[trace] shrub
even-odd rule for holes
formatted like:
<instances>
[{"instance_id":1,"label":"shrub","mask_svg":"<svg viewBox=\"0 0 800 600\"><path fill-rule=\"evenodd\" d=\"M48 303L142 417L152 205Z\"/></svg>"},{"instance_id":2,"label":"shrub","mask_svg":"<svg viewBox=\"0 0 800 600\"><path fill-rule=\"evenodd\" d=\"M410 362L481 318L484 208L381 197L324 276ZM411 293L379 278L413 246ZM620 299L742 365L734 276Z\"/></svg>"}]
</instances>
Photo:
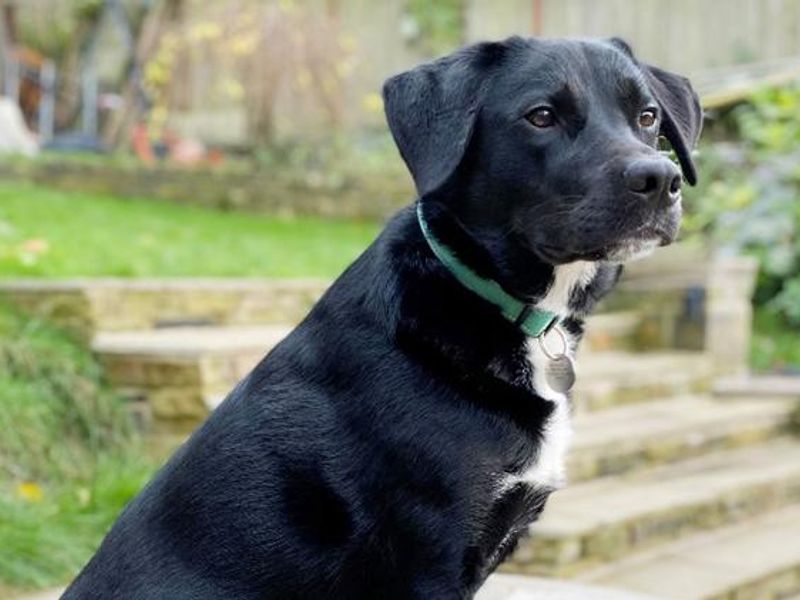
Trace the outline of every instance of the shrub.
<instances>
[{"instance_id":1,"label":"shrub","mask_svg":"<svg viewBox=\"0 0 800 600\"><path fill-rule=\"evenodd\" d=\"M757 257L761 265L755 297L756 309L765 311L776 319L767 319L779 326L800 328L800 172L800 83L786 87L765 89L752 95L748 102L738 106L723 118L722 123L737 138L737 142L721 141L707 143L701 148L700 165L702 172L702 185L687 195L687 216L685 224L687 232L706 235L723 253L744 253Z\"/></svg>"}]
</instances>

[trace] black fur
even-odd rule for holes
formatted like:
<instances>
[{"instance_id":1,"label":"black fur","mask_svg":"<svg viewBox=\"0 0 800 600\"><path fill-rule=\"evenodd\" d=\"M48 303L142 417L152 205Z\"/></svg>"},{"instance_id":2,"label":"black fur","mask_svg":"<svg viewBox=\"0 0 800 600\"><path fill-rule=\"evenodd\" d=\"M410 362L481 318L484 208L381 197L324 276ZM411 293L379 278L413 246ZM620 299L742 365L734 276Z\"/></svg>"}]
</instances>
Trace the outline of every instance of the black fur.
<instances>
[{"instance_id":1,"label":"black fur","mask_svg":"<svg viewBox=\"0 0 800 600\"><path fill-rule=\"evenodd\" d=\"M421 233L412 206L396 214L379 237L332 286L305 320L252 371L121 515L93 559L63 596L68 599L469 599L541 511L551 489L519 483L499 494L502 477L522 472L536 461L544 426L555 405L536 394L524 335L492 306L460 285L433 255ZM605 253L650 224L668 241L675 235L676 210L658 198L644 198L625 189L621 171L636 158L656 159L656 132L642 132L635 125L636 115L647 102L664 103L665 127L687 173L691 167L690 149L699 130L690 88L671 75L639 65L616 43L515 39L476 45L387 81L385 95L389 124L413 175L431 228L473 269L533 304L547 292L558 265L577 259L601 261L590 285L574 291L564 314L566 328L579 336L583 317L616 281L620 266L605 260ZM538 103L553 104L560 119L556 130L535 131L524 115Z\"/></svg>"}]
</instances>

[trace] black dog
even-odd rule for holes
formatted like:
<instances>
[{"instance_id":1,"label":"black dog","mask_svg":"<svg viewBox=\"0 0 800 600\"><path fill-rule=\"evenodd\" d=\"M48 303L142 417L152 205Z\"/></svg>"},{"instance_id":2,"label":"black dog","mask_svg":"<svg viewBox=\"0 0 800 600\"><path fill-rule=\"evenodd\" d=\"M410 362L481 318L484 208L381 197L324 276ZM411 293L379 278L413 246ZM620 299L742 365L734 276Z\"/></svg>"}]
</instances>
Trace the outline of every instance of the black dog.
<instances>
[{"instance_id":1,"label":"black dog","mask_svg":"<svg viewBox=\"0 0 800 600\"><path fill-rule=\"evenodd\" d=\"M256 367L122 514L97 553L63 597L69 599L469 599L541 511L550 492L561 484L563 457L569 436L570 363L585 315L617 279L622 261L674 240L679 226L681 177L678 168L656 150L660 134L670 141L689 183L697 178L690 156L702 123L698 100L686 79L639 63L621 41L552 41L512 38L502 42L477 44L388 80L383 91L389 125L418 188L419 205L402 210L360 258L336 281L305 320Z\"/></svg>"}]
</instances>

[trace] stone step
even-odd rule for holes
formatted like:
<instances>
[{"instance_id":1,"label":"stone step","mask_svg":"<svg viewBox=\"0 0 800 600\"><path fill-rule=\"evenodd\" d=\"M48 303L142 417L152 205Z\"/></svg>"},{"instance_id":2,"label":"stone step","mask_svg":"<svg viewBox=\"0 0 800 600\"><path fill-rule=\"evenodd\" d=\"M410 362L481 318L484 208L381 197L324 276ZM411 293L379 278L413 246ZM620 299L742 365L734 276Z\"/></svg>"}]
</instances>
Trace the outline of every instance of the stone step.
<instances>
[{"instance_id":1,"label":"stone step","mask_svg":"<svg viewBox=\"0 0 800 600\"><path fill-rule=\"evenodd\" d=\"M800 505L795 504L746 522L695 535L627 558L582 575L581 580L604 586L608 585L636 592L656 594L663 598L681 598L725 600L800 598Z\"/></svg>"},{"instance_id":2,"label":"stone step","mask_svg":"<svg viewBox=\"0 0 800 600\"><path fill-rule=\"evenodd\" d=\"M601 352L613 350L623 351L632 349L636 342L637 331L642 317L636 311L619 311L596 314L587 318L585 325L585 333L581 345L581 352Z\"/></svg>"},{"instance_id":3,"label":"stone step","mask_svg":"<svg viewBox=\"0 0 800 600\"><path fill-rule=\"evenodd\" d=\"M752 399L718 400L710 396L690 395L645 403L626 405L606 410L577 414L574 420L575 433L573 445L568 458L569 481L574 483L596 477L617 474L648 466L671 463L717 450L751 445L774 437L786 428L794 403L781 399Z\"/></svg>"},{"instance_id":4,"label":"stone step","mask_svg":"<svg viewBox=\"0 0 800 600\"><path fill-rule=\"evenodd\" d=\"M122 332L104 332L95 336L92 346L104 369L107 380L129 400L135 402L150 416L190 427L206 416L242 377L249 373L267 352L290 332L291 327L283 325L266 325L255 327L188 327Z\"/></svg>"},{"instance_id":5,"label":"stone step","mask_svg":"<svg viewBox=\"0 0 800 600\"><path fill-rule=\"evenodd\" d=\"M597 565L619 559L634 552L702 530L733 523L800 500L800 442L788 439L777 439L759 446L723 451L670 465L652 468L624 475L606 477L568 487L552 495L541 520L533 526L533 537L524 541L507 566L509 570L526 573L568 576Z\"/></svg>"},{"instance_id":6,"label":"stone step","mask_svg":"<svg viewBox=\"0 0 800 600\"><path fill-rule=\"evenodd\" d=\"M0 282L0 298L20 304L24 309L49 319L89 339L98 331L121 331L180 325L242 325L298 322L329 285L329 281L308 279L300 280L223 279L79 279L56 281L32 280L16 280Z\"/></svg>"},{"instance_id":7,"label":"stone step","mask_svg":"<svg viewBox=\"0 0 800 600\"><path fill-rule=\"evenodd\" d=\"M228 278L145 279L99 278L100 279L43 280L23 279L0 282L0 298L18 303L27 310L43 316L88 338L99 331L122 331L172 326L253 325L279 323L295 323L301 320L331 282L324 280L310 279L276 280ZM640 318L634 310L594 315L588 318L584 346L588 350L597 351L630 349Z\"/></svg>"},{"instance_id":8,"label":"stone step","mask_svg":"<svg viewBox=\"0 0 800 600\"><path fill-rule=\"evenodd\" d=\"M631 600L659 600L654 596L603 586L587 585L570 581L495 573L491 575L477 593L474 600Z\"/></svg>"},{"instance_id":9,"label":"stone step","mask_svg":"<svg viewBox=\"0 0 800 600\"><path fill-rule=\"evenodd\" d=\"M180 327L146 330L101 332L94 336L92 347L103 365L109 382L130 399L135 400L159 419L197 421L203 418L238 381L251 370L270 348L290 331L291 325L266 325L262 326ZM683 353L633 354L613 352L586 355L580 360L579 380L575 396L589 406L646 400L703 388L706 382L706 372L701 366L706 363L700 357ZM664 369L676 370L676 376L663 378L661 374Z\"/></svg>"},{"instance_id":10,"label":"stone step","mask_svg":"<svg viewBox=\"0 0 800 600\"><path fill-rule=\"evenodd\" d=\"M713 389L714 394L724 397L754 396L765 397L779 397L800 400L800 374L788 375L755 375L747 374L728 376L715 379Z\"/></svg>"},{"instance_id":11,"label":"stone step","mask_svg":"<svg viewBox=\"0 0 800 600\"><path fill-rule=\"evenodd\" d=\"M703 353L679 351L639 352L635 353L611 351L599 353L579 354L577 362L577 382L573 396L577 409L596 410L622 404L627 404L681 395L704 392L710 388L712 379L711 363Z\"/></svg>"}]
</instances>

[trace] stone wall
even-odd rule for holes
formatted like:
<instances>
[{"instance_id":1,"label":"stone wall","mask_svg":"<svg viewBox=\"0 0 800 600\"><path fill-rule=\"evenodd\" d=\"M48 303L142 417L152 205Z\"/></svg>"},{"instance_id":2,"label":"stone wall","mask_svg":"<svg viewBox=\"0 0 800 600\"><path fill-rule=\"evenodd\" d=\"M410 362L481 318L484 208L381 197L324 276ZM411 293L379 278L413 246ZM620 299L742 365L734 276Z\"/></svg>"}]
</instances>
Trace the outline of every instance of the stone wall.
<instances>
[{"instance_id":1,"label":"stone wall","mask_svg":"<svg viewBox=\"0 0 800 600\"><path fill-rule=\"evenodd\" d=\"M299 322L328 287L330 281L319 279L268 280L241 278L139 279L101 278L95 279L48 280L27 279L0 281L0 300L13 303L33 316L51 321L82 339L91 340L97 333L193 326L238 326L295 323Z\"/></svg>"},{"instance_id":2,"label":"stone wall","mask_svg":"<svg viewBox=\"0 0 800 600\"><path fill-rule=\"evenodd\" d=\"M330 176L320 172L288 173L284 170L249 172L242 170L185 169L124 165L42 160L13 162L0 165L0 178L24 179L66 191L108 194L121 197L141 197L178 203L280 215L310 215L337 218L384 220L399 208L413 200L414 194L410 175L397 169L378 172L365 170L363 174Z\"/></svg>"}]
</instances>

